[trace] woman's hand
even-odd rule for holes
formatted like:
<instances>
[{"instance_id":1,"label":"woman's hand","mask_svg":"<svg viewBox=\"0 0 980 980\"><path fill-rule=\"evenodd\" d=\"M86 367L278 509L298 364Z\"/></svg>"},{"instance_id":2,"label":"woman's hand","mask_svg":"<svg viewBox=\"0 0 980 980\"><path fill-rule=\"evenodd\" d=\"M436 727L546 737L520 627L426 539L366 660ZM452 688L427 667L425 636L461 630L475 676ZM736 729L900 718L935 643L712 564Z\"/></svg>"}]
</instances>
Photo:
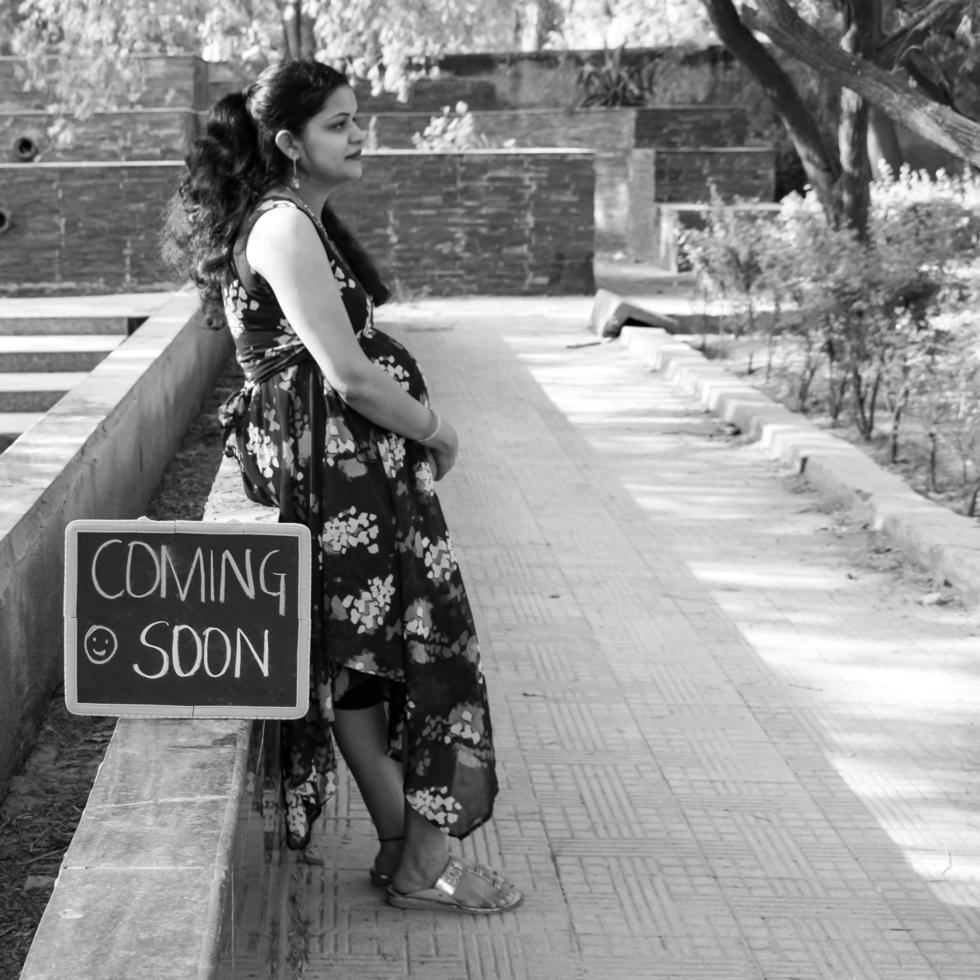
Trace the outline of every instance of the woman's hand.
<instances>
[{"instance_id":1,"label":"woman's hand","mask_svg":"<svg viewBox=\"0 0 980 980\"><path fill-rule=\"evenodd\" d=\"M449 472L455 463L458 452L458 436L453 426L443 419L436 438L425 446L433 472L434 480L439 481Z\"/></svg>"}]
</instances>

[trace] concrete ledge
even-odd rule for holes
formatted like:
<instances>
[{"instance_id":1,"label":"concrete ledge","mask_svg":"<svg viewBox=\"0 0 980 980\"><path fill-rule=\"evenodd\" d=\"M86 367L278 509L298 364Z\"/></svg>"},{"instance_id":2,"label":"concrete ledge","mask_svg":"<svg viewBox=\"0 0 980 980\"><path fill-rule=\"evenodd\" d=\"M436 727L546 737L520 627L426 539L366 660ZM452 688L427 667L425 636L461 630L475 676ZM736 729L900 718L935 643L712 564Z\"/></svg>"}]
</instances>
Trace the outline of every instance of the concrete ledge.
<instances>
[{"instance_id":1,"label":"concrete ledge","mask_svg":"<svg viewBox=\"0 0 980 980\"><path fill-rule=\"evenodd\" d=\"M860 450L769 399L765 394L710 361L686 344L655 328L624 327L619 338L649 368L663 372L667 379L700 400L714 412L760 442L769 454L801 473L817 489L848 508L877 531L883 532L939 578L961 590L971 605L980 604L980 525L916 495L899 477L882 469Z\"/></svg>"},{"instance_id":2,"label":"concrete ledge","mask_svg":"<svg viewBox=\"0 0 980 980\"><path fill-rule=\"evenodd\" d=\"M278 723L227 720L122 718L117 725L24 967L20 980L60 980L70 962L72 975L92 980L208 980L219 977L267 975L278 930L281 832ZM252 505L244 497L235 462L226 459L220 468L205 513L205 520L276 521L277 511Z\"/></svg>"},{"instance_id":3,"label":"concrete ledge","mask_svg":"<svg viewBox=\"0 0 980 980\"><path fill-rule=\"evenodd\" d=\"M251 733L250 722L120 719L21 974L22 980L61 980L69 963L73 977L139 980L209 978L215 973L225 894L231 879L231 859Z\"/></svg>"},{"instance_id":4,"label":"concrete ledge","mask_svg":"<svg viewBox=\"0 0 980 980\"><path fill-rule=\"evenodd\" d=\"M202 327L196 294L179 292L77 384L0 456L0 795L4 792L11 772L20 763L62 670L61 593L65 525L74 518L127 518L141 515L197 408L231 349L229 335Z\"/></svg>"}]
</instances>

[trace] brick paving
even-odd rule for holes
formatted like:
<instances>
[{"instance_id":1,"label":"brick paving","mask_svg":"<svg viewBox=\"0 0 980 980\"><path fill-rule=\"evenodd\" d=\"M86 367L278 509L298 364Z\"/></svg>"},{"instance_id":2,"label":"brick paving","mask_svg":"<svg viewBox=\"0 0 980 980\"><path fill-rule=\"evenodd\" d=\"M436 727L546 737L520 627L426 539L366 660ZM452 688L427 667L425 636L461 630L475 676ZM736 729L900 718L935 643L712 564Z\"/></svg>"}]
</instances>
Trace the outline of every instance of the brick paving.
<instances>
[{"instance_id":1,"label":"brick paving","mask_svg":"<svg viewBox=\"0 0 980 980\"><path fill-rule=\"evenodd\" d=\"M516 914L485 920L390 909L366 881L374 844L363 808L346 781L305 862L290 854L279 975L337 980L408 977L436 980L640 980L976 980L980 975L980 757L976 723L980 706L980 618L958 605L922 605L928 582L909 569L881 570L861 558L860 542L814 494L791 483L757 447L732 438L701 405L646 370L618 343L592 344L588 300L419 302L385 311L385 318L423 362L438 407L459 426L464 445L459 465L440 489L481 632L494 716L502 788L493 824L462 844L461 852L505 869L528 893Z\"/></svg>"}]
</instances>

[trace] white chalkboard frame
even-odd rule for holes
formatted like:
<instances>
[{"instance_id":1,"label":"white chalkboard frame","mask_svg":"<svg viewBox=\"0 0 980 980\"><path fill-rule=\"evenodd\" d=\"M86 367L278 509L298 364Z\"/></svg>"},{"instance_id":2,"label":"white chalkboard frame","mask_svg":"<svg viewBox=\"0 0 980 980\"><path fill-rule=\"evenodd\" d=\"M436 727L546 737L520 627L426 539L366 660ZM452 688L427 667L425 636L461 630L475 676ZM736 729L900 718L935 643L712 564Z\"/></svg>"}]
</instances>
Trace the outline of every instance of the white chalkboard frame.
<instances>
[{"instance_id":1,"label":"white chalkboard frame","mask_svg":"<svg viewBox=\"0 0 980 980\"><path fill-rule=\"evenodd\" d=\"M84 519L71 521L65 531L64 620L64 663L65 701L68 712L78 715L142 717L149 718L228 718L288 720L303 717L309 709L310 614L311 600L311 534L306 526L293 523L158 521L139 518L131 520ZM297 673L295 702L288 706L232 706L106 703L83 702L78 696L77 600L78 590L78 535L87 531L99 533L151 534L170 535L176 534L209 536L222 535L276 536L296 539L299 564L297 571L298 604Z\"/></svg>"}]
</instances>

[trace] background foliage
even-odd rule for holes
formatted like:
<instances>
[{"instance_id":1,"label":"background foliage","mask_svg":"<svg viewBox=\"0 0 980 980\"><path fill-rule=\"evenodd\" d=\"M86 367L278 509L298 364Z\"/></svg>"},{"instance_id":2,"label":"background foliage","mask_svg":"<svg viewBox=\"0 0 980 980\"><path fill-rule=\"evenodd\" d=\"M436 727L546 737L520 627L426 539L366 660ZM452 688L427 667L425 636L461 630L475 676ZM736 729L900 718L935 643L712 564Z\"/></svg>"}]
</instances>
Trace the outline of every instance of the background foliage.
<instances>
[{"instance_id":1,"label":"background foliage","mask_svg":"<svg viewBox=\"0 0 980 980\"><path fill-rule=\"evenodd\" d=\"M766 381L795 409L820 413L834 426L852 424L864 442L881 441L891 462L910 456L923 458L928 488L939 490L943 459L953 460L968 512L975 511L980 484L980 207L980 177L939 175L935 178L906 170L895 176L884 174L872 187L868 242L861 242L850 228L829 226L812 195L788 197L776 215L718 205L709 213L705 229L685 232L683 247L707 296L724 298L735 312L728 325L734 336L756 335L764 338Z\"/></svg>"}]
</instances>

